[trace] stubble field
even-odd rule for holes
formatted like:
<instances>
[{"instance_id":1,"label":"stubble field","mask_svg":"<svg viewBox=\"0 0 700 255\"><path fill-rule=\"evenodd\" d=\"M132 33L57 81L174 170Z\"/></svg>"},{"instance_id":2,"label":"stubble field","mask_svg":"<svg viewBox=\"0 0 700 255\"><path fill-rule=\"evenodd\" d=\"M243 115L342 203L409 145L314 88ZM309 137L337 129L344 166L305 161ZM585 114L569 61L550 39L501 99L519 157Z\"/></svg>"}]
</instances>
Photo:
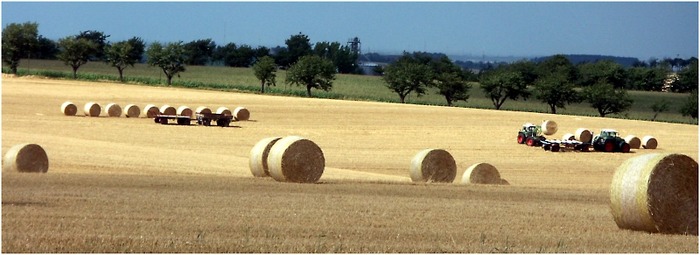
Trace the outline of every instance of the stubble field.
<instances>
[{"instance_id":1,"label":"stubble field","mask_svg":"<svg viewBox=\"0 0 700 255\"><path fill-rule=\"evenodd\" d=\"M2 252L387 252L454 252L461 253L514 252L526 253L541 252L614 253L619 252L698 253L698 236L665 235L619 230L610 214L608 190L615 168L628 158L652 152L677 152L698 159L698 126L615 119L413 105L298 98L104 83L5 77L2 82L2 154L18 143L38 143L47 151L51 165L47 174L2 173ZM297 134L316 142L324 152L327 166L319 184L280 183L268 178L254 178L248 167L249 150L262 138ZM583 126L592 130L614 128L624 135L653 135L660 141L658 150L635 150L631 153L553 153L515 143L516 130L525 122L539 123L547 118L560 123L557 137ZM85 102L131 104L206 106L211 108L245 106L251 111L251 121L234 122L229 128L155 124L151 118L63 117L59 106L66 101L77 103L80 113ZM457 183L468 166L485 161L497 167L509 186L411 183L408 172L411 159L420 149L443 148L453 155L458 165Z\"/></svg>"}]
</instances>

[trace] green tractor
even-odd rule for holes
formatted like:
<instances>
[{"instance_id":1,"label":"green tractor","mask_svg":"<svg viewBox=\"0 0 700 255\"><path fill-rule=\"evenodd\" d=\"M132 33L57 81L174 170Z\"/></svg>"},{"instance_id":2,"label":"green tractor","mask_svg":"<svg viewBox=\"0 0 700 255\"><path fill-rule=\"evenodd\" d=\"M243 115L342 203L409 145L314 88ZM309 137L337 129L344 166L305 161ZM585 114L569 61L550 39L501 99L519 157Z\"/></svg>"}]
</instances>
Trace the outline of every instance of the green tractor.
<instances>
[{"instance_id":1,"label":"green tractor","mask_svg":"<svg viewBox=\"0 0 700 255\"><path fill-rule=\"evenodd\" d=\"M531 123L526 123L518 133L517 140L518 144L525 144L529 146L539 146L542 141L546 139L542 134L542 130L540 126L535 125Z\"/></svg>"},{"instance_id":2,"label":"green tractor","mask_svg":"<svg viewBox=\"0 0 700 255\"><path fill-rule=\"evenodd\" d=\"M599 135L595 136L592 140L593 147L595 151L612 152L621 152L626 153L630 151L630 146L623 138L618 136L618 132L614 130L610 129L602 129Z\"/></svg>"}]
</instances>

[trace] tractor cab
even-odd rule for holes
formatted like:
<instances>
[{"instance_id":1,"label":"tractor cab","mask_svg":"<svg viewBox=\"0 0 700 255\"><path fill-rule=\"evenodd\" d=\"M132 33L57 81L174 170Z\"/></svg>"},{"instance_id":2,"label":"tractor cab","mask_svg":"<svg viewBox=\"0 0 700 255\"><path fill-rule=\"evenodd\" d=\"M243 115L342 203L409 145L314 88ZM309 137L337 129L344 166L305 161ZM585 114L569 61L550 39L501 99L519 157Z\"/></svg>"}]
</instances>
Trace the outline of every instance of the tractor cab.
<instances>
[{"instance_id":1,"label":"tractor cab","mask_svg":"<svg viewBox=\"0 0 700 255\"><path fill-rule=\"evenodd\" d=\"M618 133L616 130L610 129L602 129L599 136L603 138L611 138L618 137Z\"/></svg>"},{"instance_id":2,"label":"tractor cab","mask_svg":"<svg viewBox=\"0 0 700 255\"><path fill-rule=\"evenodd\" d=\"M540 127L531 123L525 123L522 128L522 132L523 132L530 135L528 136L539 136L541 131Z\"/></svg>"}]
</instances>

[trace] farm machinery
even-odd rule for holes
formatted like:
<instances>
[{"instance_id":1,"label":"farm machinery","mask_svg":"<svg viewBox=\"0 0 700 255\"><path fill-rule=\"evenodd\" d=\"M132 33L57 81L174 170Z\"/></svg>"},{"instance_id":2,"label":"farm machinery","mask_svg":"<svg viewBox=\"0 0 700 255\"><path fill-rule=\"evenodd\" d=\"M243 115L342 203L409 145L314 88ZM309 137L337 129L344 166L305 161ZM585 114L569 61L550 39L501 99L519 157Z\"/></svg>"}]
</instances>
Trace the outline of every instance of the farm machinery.
<instances>
[{"instance_id":1,"label":"farm machinery","mask_svg":"<svg viewBox=\"0 0 700 255\"><path fill-rule=\"evenodd\" d=\"M543 135L553 135L557 129L556 123L552 121L546 121L540 126L529 123L524 124L518 133L517 140L518 144L525 144L529 146L541 146L544 150L553 152L566 151L575 151L588 152L592 146L595 151L610 152L621 152L626 153L630 151L630 146L623 138L619 137L617 131L610 129L602 129L600 133L594 137L592 133L586 136L581 135L566 137L562 140L552 139L548 139ZM575 136L582 140L576 140Z\"/></svg>"},{"instance_id":2,"label":"farm machinery","mask_svg":"<svg viewBox=\"0 0 700 255\"><path fill-rule=\"evenodd\" d=\"M211 126L213 120L217 126L224 127L228 127L233 120L233 116L225 114L207 113L196 113L196 119L191 119L191 116L181 115L163 115L159 114L154 117L154 122L166 125L169 123L169 120L176 120L177 125L190 125L192 120L196 120L198 125Z\"/></svg>"}]
</instances>

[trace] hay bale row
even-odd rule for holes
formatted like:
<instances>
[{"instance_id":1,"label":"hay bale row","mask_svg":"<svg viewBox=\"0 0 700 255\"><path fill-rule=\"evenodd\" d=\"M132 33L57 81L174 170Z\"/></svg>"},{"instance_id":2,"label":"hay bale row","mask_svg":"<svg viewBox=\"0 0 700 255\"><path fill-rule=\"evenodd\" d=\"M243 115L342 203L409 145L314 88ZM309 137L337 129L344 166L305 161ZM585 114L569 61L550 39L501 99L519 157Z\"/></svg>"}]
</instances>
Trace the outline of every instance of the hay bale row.
<instances>
[{"instance_id":1,"label":"hay bale row","mask_svg":"<svg viewBox=\"0 0 700 255\"><path fill-rule=\"evenodd\" d=\"M122 109L118 104L114 103L111 103L107 105L105 109L105 113L110 117L120 117L122 113Z\"/></svg>"},{"instance_id":2,"label":"hay bale row","mask_svg":"<svg viewBox=\"0 0 700 255\"><path fill-rule=\"evenodd\" d=\"M450 153L442 149L426 149L417 153L412 159L410 169L410 177L413 182L453 182L456 176L456 164L454 159Z\"/></svg>"},{"instance_id":3,"label":"hay bale row","mask_svg":"<svg viewBox=\"0 0 700 255\"><path fill-rule=\"evenodd\" d=\"M3 171L12 171L38 173L45 173L48 171L49 165L48 157L44 149L40 145L34 144L19 144L10 148L6 153L3 159Z\"/></svg>"},{"instance_id":4,"label":"hay bale row","mask_svg":"<svg viewBox=\"0 0 700 255\"><path fill-rule=\"evenodd\" d=\"M193 117L194 113L211 114L212 112L210 108L203 106L196 108L196 111L192 111L192 109L187 106L181 106L177 109L169 105L164 105L159 108L155 105L149 104L143 108L143 115L148 118L155 118L157 114L188 116ZM141 116L141 110L136 104L128 104L123 110L117 103L110 103L105 108L106 115L110 117L119 117L124 111L126 118L136 118ZM226 107L219 107L216 112L218 114L222 114L228 116L232 116L234 120L241 121L250 119L250 111L244 107L238 107L232 112ZM94 117L99 117L103 108L98 104L94 102L87 102L84 107L84 112L85 116ZM61 105L61 112L67 116L75 116L77 113L77 106L68 100Z\"/></svg>"},{"instance_id":5,"label":"hay bale row","mask_svg":"<svg viewBox=\"0 0 700 255\"><path fill-rule=\"evenodd\" d=\"M642 147L646 149L656 149L658 145L658 143L657 139L652 136L647 135L642 138Z\"/></svg>"},{"instance_id":6,"label":"hay bale row","mask_svg":"<svg viewBox=\"0 0 700 255\"><path fill-rule=\"evenodd\" d=\"M69 116L74 116L76 115L78 110L76 105L69 101L65 102L61 105L61 111L64 115Z\"/></svg>"},{"instance_id":7,"label":"hay bale row","mask_svg":"<svg viewBox=\"0 0 700 255\"><path fill-rule=\"evenodd\" d=\"M680 234L698 235L698 165L696 161L686 155L678 154L670 154L652 153L628 159L616 169L610 188L610 200L611 212L615 221L619 228L657 233Z\"/></svg>"},{"instance_id":8,"label":"hay bale row","mask_svg":"<svg viewBox=\"0 0 700 255\"><path fill-rule=\"evenodd\" d=\"M130 105L126 105L124 109L125 111L125 116L128 118L138 118L140 115L140 109L137 105L133 104L128 104Z\"/></svg>"},{"instance_id":9,"label":"hay bale row","mask_svg":"<svg viewBox=\"0 0 700 255\"><path fill-rule=\"evenodd\" d=\"M626 143L628 143L629 144L631 149L639 149L641 145L641 140L637 137L634 135L627 135L624 139Z\"/></svg>"},{"instance_id":10,"label":"hay bale row","mask_svg":"<svg viewBox=\"0 0 700 255\"><path fill-rule=\"evenodd\" d=\"M322 175L325 168L325 158L322 151L319 146L312 141L298 136L288 136L283 138L277 137L271 137L260 140L253 148L250 153L251 155L249 163L251 171L255 177L261 177L270 176L277 181L283 182L314 183L318 181Z\"/></svg>"}]
</instances>

